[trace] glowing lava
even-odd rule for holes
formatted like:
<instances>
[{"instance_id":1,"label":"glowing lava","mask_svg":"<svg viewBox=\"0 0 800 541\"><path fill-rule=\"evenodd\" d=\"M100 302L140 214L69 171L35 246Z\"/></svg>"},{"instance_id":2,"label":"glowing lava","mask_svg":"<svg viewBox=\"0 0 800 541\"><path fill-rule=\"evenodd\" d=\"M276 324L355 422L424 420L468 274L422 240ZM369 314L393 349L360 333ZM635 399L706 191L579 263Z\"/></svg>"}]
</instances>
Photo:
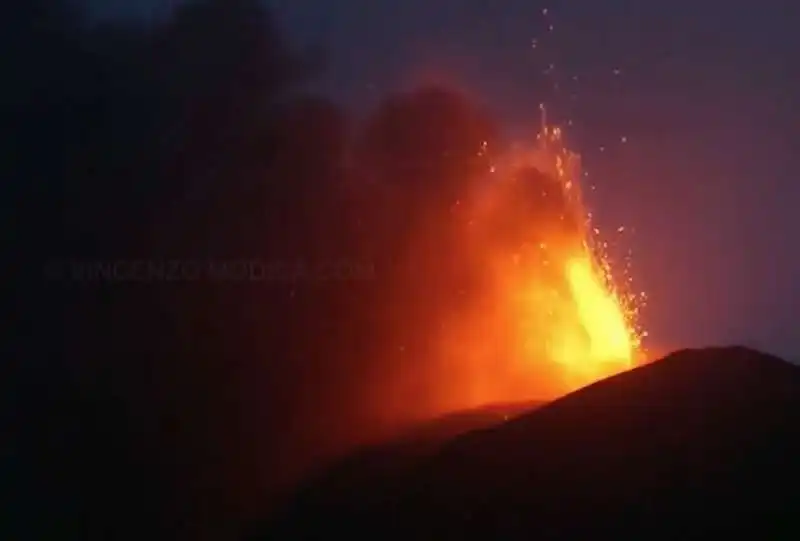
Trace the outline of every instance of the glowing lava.
<instances>
[{"instance_id":1,"label":"glowing lava","mask_svg":"<svg viewBox=\"0 0 800 541\"><path fill-rule=\"evenodd\" d=\"M643 333L637 326L638 309L644 296L623 295L618 292L608 258L601 248L607 245L598 241L599 230L591 226L591 216L585 211L580 191L580 157L564 148L561 129L548 127L544 122L536 147L515 160L514 167L532 167L556 181L561 190L562 212L558 219L577 226L551 237L542 247L554 245L544 263L557 270L549 279L535 279L533 285L520 286L539 289L550 287L555 293L544 304L541 298L529 299L530 305L523 310L523 320L547 306L547 319L538 318L533 334L537 340L545 338L545 357L563 368L564 382L570 390L633 367L639 358ZM530 356L542 355L541 348L528 348ZM542 275L531 268L531 275Z\"/></svg>"},{"instance_id":2,"label":"glowing lava","mask_svg":"<svg viewBox=\"0 0 800 541\"><path fill-rule=\"evenodd\" d=\"M634 344L624 315L615 296L608 292L600 282L588 259L574 259L567 263L565 271L577 309L580 323L587 332L589 343L588 357L593 360L612 360L622 362L626 367L631 365Z\"/></svg>"},{"instance_id":3,"label":"glowing lava","mask_svg":"<svg viewBox=\"0 0 800 541\"><path fill-rule=\"evenodd\" d=\"M627 319L618 299L602 282L588 255L569 260L563 269L570 293L569 302L574 303L575 320L553 327L555 345L549 348L549 357L563 366L567 385L571 387L581 386L633 366L636 344L635 334L630 331Z\"/></svg>"},{"instance_id":4,"label":"glowing lava","mask_svg":"<svg viewBox=\"0 0 800 541\"><path fill-rule=\"evenodd\" d=\"M638 310L643 303L643 296L629 294L629 280L618 286L598 231L593 225L583 203L580 187L580 156L565 150L560 129L544 126L532 148L515 148L491 168L487 178L475 185L467 223L459 238L463 262L478 278L480 286L473 290L471 307L460 310L457 316L445 323L442 337L445 374L441 384L448 387L452 404L462 407L502 401L553 398L637 365L643 334L637 326Z\"/></svg>"}]
</instances>

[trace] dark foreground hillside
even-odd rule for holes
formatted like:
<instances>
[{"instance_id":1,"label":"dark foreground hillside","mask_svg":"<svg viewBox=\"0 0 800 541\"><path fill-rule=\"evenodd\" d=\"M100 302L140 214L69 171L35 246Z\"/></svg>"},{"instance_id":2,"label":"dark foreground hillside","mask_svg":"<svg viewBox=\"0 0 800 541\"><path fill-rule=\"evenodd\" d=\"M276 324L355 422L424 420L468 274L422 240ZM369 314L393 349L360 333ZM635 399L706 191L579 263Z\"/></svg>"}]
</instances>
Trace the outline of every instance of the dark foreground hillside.
<instances>
[{"instance_id":1,"label":"dark foreground hillside","mask_svg":"<svg viewBox=\"0 0 800 541\"><path fill-rule=\"evenodd\" d=\"M397 429L394 438L377 444L365 445L345 457L323 466L289 501L291 508L300 507L306 512L312 509L327 513L333 512L341 516L354 508L366 511L376 493L397 490L406 480L406 476L422 463L441 450L443 446L456 437L469 432L493 426L541 406L542 402L529 402L498 404L462 411Z\"/></svg>"},{"instance_id":2,"label":"dark foreground hillside","mask_svg":"<svg viewBox=\"0 0 800 541\"><path fill-rule=\"evenodd\" d=\"M636 539L730 533L775 538L798 538L800 525L796 518L800 494L800 368L776 358L741 347L680 351L654 363L595 384L533 411L499 424L460 435L388 474L394 463L386 461L379 475L367 456L355 457L345 467L307 487L261 535L260 539L320 539L338 535L367 535L385 539L578 539L601 534Z\"/></svg>"}]
</instances>

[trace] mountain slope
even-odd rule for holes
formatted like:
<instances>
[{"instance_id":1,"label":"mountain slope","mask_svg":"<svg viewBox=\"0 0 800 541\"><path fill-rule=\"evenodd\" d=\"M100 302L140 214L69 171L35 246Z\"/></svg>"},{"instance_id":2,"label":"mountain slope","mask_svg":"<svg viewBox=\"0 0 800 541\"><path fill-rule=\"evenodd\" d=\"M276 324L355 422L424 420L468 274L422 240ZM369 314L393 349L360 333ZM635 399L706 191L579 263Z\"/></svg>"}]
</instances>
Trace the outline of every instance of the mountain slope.
<instances>
[{"instance_id":1,"label":"mountain slope","mask_svg":"<svg viewBox=\"0 0 800 541\"><path fill-rule=\"evenodd\" d=\"M307 507L299 500L264 538L323 538L333 533L373 535L393 539L480 539L579 538L601 534L637 538L659 534L670 535L737 533L742 527L757 528L759 536L800 534L800 523L793 517L800 500L795 494L800 490L800 368L743 347L680 351L649 365L609 378L508 422L460 435L404 473L398 483L375 483L367 489L322 506Z\"/></svg>"},{"instance_id":2,"label":"mountain slope","mask_svg":"<svg viewBox=\"0 0 800 541\"><path fill-rule=\"evenodd\" d=\"M394 493L406 480L408 475L438 452L444 445L457 436L500 423L541 406L542 402L525 402L521 403L497 404L458 412L406 427L394 439L378 444L366 446L335 462L317 474L292 496L290 510L291 516L301 509L303 514L337 516L338 520L374 511L375 505L382 501L381 495Z\"/></svg>"}]
</instances>

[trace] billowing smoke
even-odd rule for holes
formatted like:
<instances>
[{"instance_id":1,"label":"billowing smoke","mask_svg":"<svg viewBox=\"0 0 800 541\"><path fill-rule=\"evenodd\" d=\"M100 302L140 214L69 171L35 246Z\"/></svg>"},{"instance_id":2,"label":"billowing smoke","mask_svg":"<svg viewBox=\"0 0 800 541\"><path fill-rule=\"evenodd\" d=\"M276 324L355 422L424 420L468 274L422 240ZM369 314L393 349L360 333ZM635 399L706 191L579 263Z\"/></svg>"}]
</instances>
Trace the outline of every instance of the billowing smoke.
<instances>
[{"instance_id":1,"label":"billowing smoke","mask_svg":"<svg viewBox=\"0 0 800 541\"><path fill-rule=\"evenodd\" d=\"M200 0L180 5L171 18L151 27L88 24L73 12L54 0L41 0L19 13L9 50L35 53L37 61L17 56L8 101L9 156L14 156L3 209L20 241L9 244L22 264L14 264L18 362L8 395L30 416L17 423L28 446L15 456L31 458L31 471L45 471L37 461L52 454L71 476L59 487L33 491L56 517L73 508L90 516L123 493L154 513L146 519L124 508L107 517L109 532L130 532L130 524L163 528L169 538L194 538L262 511L270 497L327 458L414 420L491 402L549 398L630 365L634 342L622 296L615 294L604 261L594 252L574 170L580 163L562 147L559 130L549 128L514 150L502 141L500 128L471 95L445 87L427 87L387 96L361 120L332 101L304 90L325 62L319 55L291 52L260 0ZM183 269L179 272L108 274L114 268ZM103 473L122 469L133 473L123 482ZM248 261L258 273L232 272ZM63 437L64 427L75 427L73 439ZM62 274L42 277L43 267ZM36 389L23 399L17 389ZM47 442L60 441L57 453Z\"/></svg>"}]
</instances>

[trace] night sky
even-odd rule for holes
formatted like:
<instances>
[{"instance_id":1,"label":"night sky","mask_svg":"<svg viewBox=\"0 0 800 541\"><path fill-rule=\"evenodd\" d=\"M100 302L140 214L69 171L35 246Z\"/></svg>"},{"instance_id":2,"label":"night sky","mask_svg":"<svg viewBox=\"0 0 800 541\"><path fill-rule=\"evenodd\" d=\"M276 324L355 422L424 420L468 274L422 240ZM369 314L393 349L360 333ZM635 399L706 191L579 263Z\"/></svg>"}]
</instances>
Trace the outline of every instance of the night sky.
<instances>
[{"instance_id":1,"label":"night sky","mask_svg":"<svg viewBox=\"0 0 800 541\"><path fill-rule=\"evenodd\" d=\"M792 52L800 49L800 6L789 0L648 2L581 0L543 3L529 0L338 0L277 0L273 2L295 44L324 43L332 57L323 88L358 109L391 89L435 76L454 82L482 99L514 137L533 132L538 124L538 102L549 102L553 116L574 125L568 129L596 187L589 199L600 227L611 232L622 224L634 233L615 241L620 251L633 250L632 272L636 288L645 290L650 298L644 321L656 349L737 342L800 359L800 337L793 336L795 304L800 300L800 257L795 242L800 194L793 157L800 148L800 115L796 106L800 83ZM161 0L93 0L101 16L162 16L169 3Z\"/></svg>"}]
</instances>

